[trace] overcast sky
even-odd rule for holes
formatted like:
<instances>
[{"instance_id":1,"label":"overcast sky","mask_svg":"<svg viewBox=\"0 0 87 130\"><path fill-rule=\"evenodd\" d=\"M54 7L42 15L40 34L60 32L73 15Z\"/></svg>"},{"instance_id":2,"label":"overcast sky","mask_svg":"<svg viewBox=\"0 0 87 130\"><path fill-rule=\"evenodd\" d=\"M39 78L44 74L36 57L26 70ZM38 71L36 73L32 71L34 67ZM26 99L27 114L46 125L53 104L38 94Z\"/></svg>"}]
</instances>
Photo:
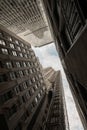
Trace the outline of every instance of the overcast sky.
<instances>
[{"instance_id":1,"label":"overcast sky","mask_svg":"<svg viewBox=\"0 0 87 130\"><path fill-rule=\"evenodd\" d=\"M59 57L57 52L56 51L55 46L53 43L39 48L36 48L32 47L37 57L39 57L40 62L44 68L47 67L51 66L52 67L56 70L61 70L62 74L63 83L65 94L66 103L69 117L67 118L69 118L70 130L84 130L83 128L77 112L76 109L72 96L70 91L69 86L67 82L66 77L64 73L63 69L61 65Z\"/></svg>"}]
</instances>

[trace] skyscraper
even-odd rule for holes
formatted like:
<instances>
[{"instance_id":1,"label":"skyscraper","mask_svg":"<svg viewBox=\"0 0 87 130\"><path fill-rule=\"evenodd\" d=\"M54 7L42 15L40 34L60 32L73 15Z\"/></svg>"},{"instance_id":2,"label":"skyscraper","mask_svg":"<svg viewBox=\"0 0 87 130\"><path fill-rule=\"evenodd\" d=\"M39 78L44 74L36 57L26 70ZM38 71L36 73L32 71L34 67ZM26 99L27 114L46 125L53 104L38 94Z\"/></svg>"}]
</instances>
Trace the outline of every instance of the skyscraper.
<instances>
[{"instance_id":1,"label":"skyscraper","mask_svg":"<svg viewBox=\"0 0 87 130\"><path fill-rule=\"evenodd\" d=\"M62 83L61 72L59 71L55 71L53 75L51 76L50 81L52 84L51 88L49 90L48 97L51 98L50 103L50 104L47 115L45 125L44 130L69 130L69 126L67 113L65 100L64 96L64 92Z\"/></svg>"},{"instance_id":2,"label":"skyscraper","mask_svg":"<svg viewBox=\"0 0 87 130\"><path fill-rule=\"evenodd\" d=\"M30 44L26 42L6 29L2 26L0 26L0 129L3 130L22 130L31 129L33 126L35 122L38 115L38 113L41 107L44 100L45 94L45 87L46 87L42 74L38 61L32 49L31 48Z\"/></svg>"},{"instance_id":3,"label":"skyscraper","mask_svg":"<svg viewBox=\"0 0 87 130\"><path fill-rule=\"evenodd\" d=\"M66 75L70 84L70 87L74 98L76 103L77 108L83 124L85 130L87 129L87 62L86 58L87 54L87 14L87 1L85 0L54 0L43 0L43 1L46 11L49 23L50 24L52 33L54 37L56 47L60 56L62 64L66 73Z\"/></svg>"}]
</instances>

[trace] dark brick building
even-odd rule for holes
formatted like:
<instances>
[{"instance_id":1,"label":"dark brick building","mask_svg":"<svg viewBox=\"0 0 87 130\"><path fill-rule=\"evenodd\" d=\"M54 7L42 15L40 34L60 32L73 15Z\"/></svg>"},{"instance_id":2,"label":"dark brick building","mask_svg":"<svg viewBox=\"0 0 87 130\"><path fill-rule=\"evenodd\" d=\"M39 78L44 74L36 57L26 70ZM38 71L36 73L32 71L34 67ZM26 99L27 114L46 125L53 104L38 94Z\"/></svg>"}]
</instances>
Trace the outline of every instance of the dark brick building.
<instances>
[{"instance_id":1,"label":"dark brick building","mask_svg":"<svg viewBox=\"0 0 87 130\"><path fill-rule=\"evenodd\" d=\"M44 5L46 12L48 20L55 42L56 47L61 59L62 64L66 73L66 75L70 84L70 87L74 98L76 103L77 108L83 124L85 130L87 129L87 59L86 61L87 53L87 0L47 0L43 0Z\"/></svg>"}]
</instances>

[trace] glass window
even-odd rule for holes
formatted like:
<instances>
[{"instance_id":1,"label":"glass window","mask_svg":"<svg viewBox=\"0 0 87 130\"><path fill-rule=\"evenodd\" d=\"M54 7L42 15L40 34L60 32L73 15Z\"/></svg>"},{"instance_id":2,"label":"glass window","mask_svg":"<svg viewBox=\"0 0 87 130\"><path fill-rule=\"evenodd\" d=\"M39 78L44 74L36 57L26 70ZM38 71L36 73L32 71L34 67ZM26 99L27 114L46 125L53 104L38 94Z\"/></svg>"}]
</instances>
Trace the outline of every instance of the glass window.
<instances>
[{"instance_id":1,"label":"glass window","mask_svg":"<svg viewBox=\"0 0 87 130\"><path fill-rule=\"evenodd\" d=\"M18 45L17 49L20 51L21 51L21 49Z\"/></svg>"},{"instance_id":2,"label":"glass window","mask_svg":"<svg viewBox=\"0 0 87 130\"><path fill-rule=\"evenodd\" d=\"M7 69L8 68L12 68L12 66L11 62L6 62Z\"/></svg>"},{"instance_id":3,"label":"glass window","mask_svg":"<svg viewBox=\"0 0 87 130\"><path fill-rule=\"evenodd\" d=\"M39 92L38 94L38 98L42 97L41 96Z\"/></svg>"},{"instance_id":4,"label":"glass window","mask_svg":"<svg viewBox=\"0 0 87 130\"><path fill-rule=\"evenodd\" d=\"M17 56L17 55L16 51L12 51L12 55Z\"/></svg>"},{"instance_id":5,"label":"glass window","mask_svg":"<svg viewBox=\"0 0 87 130\"><path fill-rule=\"evenodd\" d=\"M35 82L35 78L33 76L32 81Z\"/></svg>"},{"instance_id":6,"label":"glass window","mask_svg":"<svg viewBox=\"0 0 87 130\"><path fill-rule=\"evenodd\" d=\"M32 81L30 80L28 82L30 86L32 83Z\"/></svg>"},{"instance_id":7,"label":"glass window","mask_svg":"<svg viewBox=\"0 0 87 130\"><path fill-rule=\"evenodd\" d=\"M23 57L22 53L19 53L19 56L22 57Z\"/></svg>"},{"instance_id":8,"label":"glass window","mask_svg":"<svg viewBox=\"0 0 87 130\"><path fill-rule=\"evenodd\" d=\"M36 83L35 86L36 90L38 87Z\"/></svg>"},{"instance_id":9,"label":"glass window","mask_svg":"<svg viewBox=\"0 0 87 130\"><path fill-rule=\"evenodd\" d=\"M29 74L27 69L26 71L25 69L25 74L28 75Z\"/></svg>"},{"instance_id":10,"label":"glass window","mask_svg":"<svg viewBox=\"0 0 87 130\"><path fill-rule=\"evenodd\" d=\"M1 40L0 39L0 44L5 46L5 41Z\"/></svg>"},{"instance_id":11,"label":"glass window","mask_svg":"<svg viewBox=\"0 0 87 130\"><path fill-rule=\"evenodd\" d=\"M7 40L12 41L12 38L10 37L7 38L9 39Z\"/></svg>"},{"instance_id":12,"label":"glass window","mask_svg":"<svg viewBox=\"0 0 87 130\"><path fill-rule=\"evenodd\" d=\"M24 61L23 63L24 67L26 67L26 63Z\"/></svg>"},{"instance_id":13,"label":"glass window","mask_svg":"<svg viewBox=\"0 0 87 130\"><path fill-rule=\"evenodd\" d=\"M10 47L14 49L14 45L12 44L10 44Z\"/></svg>"},{"instance_id":14,"label":"glass window","mask_svg":"<svg viewBox=\"0 0 87 130\"><path fill-rule=\"evenodd\" d=\"M15 73L14 72L10 72L10 76L11 80L17 79L16 78Z\"/></svg>"},{"instance_id":15,"label":"glass window","mask_svg":"<svg viewBox=\"0 0 87 130\"><path fill-rule=\"evenodd\" d=\"M28 61L27 63L28 67L30 67L30 63Z\"/></svg>"},{"instance_id":16,"label":"glass window","mask_svg":"<svg viewBox=\"0 0 87 130\"><path fill-rule=\"evenodd\" d=\"M26 52L24 48L23 50L24 54Z\"/></svg>"},{"instance_id":17,"label":"glass window","mask_svg":"<svg viewBox=\"0 0 87 130\"><path fill-rule=\"evenodd\" d=\"M19 43L16 39L15 42L18 46L19 44Z\"/></svg>"},{"instance_id":18,"label":"glass window","mask_svg":"<svg viewBox=\"0 0 87 130\"><path fill-rule=\"evenodd\" d=\"M16 66L19 67L20 67L20 62L16 62Z\"/></svg>"},{"instance_id":19,"label":"glass window","mask_svg":"<svg viewBox=\"0 0 87 130\"><path fill-rule=\"evenodd\" d=\"M25 56L26 59L28 57L26 53Z\"/></svg>"},{"instance_id":20,"label":"glass window","mask_svg":"<svg viewBox=\"0 0 87 130\"><path fill-rule=\"evenodd\" d=\"M19 92L20 91L18 86L14 87L14 90L17 95Z\"/></svg>"},{"instance_id":21,"label":"glass window","mask_svg":"<svg viewBox=\"0 0 87 130\"><path fill-rule=\"evenodd\" d=\"M35 99L36 105L38 101L37 97L36 96Z\"/></svg>"},{"instance_id":22,"label":"glass window","mask_svg":"<svg viewBox=\"0 0 87 130\"><path fill-rule=\"evenodd\" d=\"M3 48L1 49L3 54L8 54L8 50Z\"/></svg>"},{"instance_id":23,"label":"glass window","mask_svg":"<svg viewBox=\"0 0 87 130\"><path fill-rule=\"evenodd\" d=\"M31 74L32 72L33 74L32 69L29 70Z\"/></svg>"},{"instance_id":24,"label":"glass window","mask_svg":"<svg viewBox=\"0 0 87 130\"><path fill-rule=\"evenodd\" d=\"M21 46L24 47L24 45L25 44L21 43Z\"/></svg>"},{"instance_id":25,"label":"glass window","mask_svg":"<svg viewBox=\"0 0 87 130\"><path fill-rule=\"evenodd\" d=\"M30 96L29 93L29 92L26 92L26 96L28 100Z\"/></svg>"},{"instance_id":26,"label":"glass window","mask_svg":"<svg viewBox=\"0 0 87 130\"><path fill-rule=\"evenodd\" d=\"M23 77L23 72L21 71L19 71L20 77Z\"/></svg>"},{"instance_id":27,"label":"glass window","mask_svg":"<svg viewBox=\"0 0 87 130\"><path fill-rule=\"evenodd\" d=\"M26 89L27 89L27 87L26 82L23 82L23 88Z\"/></svg>"}]
</instances>

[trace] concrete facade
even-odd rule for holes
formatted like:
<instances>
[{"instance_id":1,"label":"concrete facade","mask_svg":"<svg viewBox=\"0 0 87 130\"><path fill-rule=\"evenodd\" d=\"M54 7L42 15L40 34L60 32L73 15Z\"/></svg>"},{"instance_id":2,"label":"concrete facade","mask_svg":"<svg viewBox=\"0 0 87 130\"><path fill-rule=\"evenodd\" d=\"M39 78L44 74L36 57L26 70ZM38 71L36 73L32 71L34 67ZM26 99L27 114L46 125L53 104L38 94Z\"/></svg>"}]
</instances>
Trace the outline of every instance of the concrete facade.
<instances>
[{"instance_id":1,"label":"concrete facade","mask_svg":"<svg viewBox=\"0 0 87 130\"><path fill-rule=\"evenodd\" d=\"M62 65L63 65L67 78L70 84L70 88L71 90L76 103L77 109L81 118L83 125L85 130L87 130L87 62L86 58L87 54L87 1L85 0L78 0L74 1L70 0L59 0L61 1L53 0L43 0L44 4L47 14L49 21L50 27L51 25L51 30L53 34L55 40L55 44L58 52L60 56Z\"/></svg>"},{"instance_id":2,"label":"concrete facade","mask_svg":"<svg viewBox=\"0 0 87 130\"><path fill-rule=\"evenodd\" d=\"M0 3L0 24L4 26L19 36L23 39L31 44L31 45L36 46L40 46L51 43L53 41L49 28L44 11L41 0L15 0L17 1L13 0L1 0Z\"/></svg>"},{"instance_id":3,"label":"concrete facade","mask_svg":"<svg viewBox=\"0 0 87 130\"><path fill-rule=\"evenodd\" d=\"M45 93L45 83L42 75L42 71L37 58L36 57L32 49L31 50L31 45L20 38L2 26L0 26L0 129L3 130L23 130L32 129L34 123L38 115L38 110L39 112L44 101Z\"/></svg>"}]
</instances>

